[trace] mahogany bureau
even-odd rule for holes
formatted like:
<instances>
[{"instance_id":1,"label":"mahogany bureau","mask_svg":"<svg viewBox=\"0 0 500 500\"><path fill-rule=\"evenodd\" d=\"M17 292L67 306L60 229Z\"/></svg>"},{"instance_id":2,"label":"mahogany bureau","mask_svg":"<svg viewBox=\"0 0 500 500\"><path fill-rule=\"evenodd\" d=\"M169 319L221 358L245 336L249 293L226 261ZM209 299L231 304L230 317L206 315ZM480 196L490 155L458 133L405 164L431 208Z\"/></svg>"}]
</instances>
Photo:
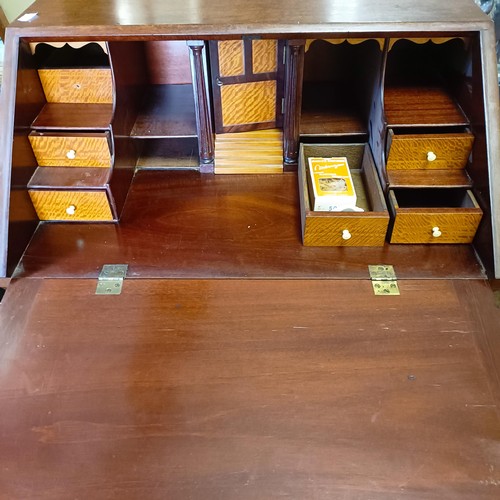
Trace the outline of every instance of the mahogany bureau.
<instances>
[{"instance_id":1,"label":"mahogany bureau","mask_svg":"<svg viewBox=\"0 0 500 500\"><path fill-rule=\"evenodd\" d=\"M4 292L0 316L0 498L454 498L499 498L500 312L493 293L500 277L500 154L498 77L493 23L471 0L436 1L297 0L137 0L38 0L7 29L0 115L0 287ZM309 157L347 157L361 211L314 212L306 174Z\"/></svg>"}]
</instances>

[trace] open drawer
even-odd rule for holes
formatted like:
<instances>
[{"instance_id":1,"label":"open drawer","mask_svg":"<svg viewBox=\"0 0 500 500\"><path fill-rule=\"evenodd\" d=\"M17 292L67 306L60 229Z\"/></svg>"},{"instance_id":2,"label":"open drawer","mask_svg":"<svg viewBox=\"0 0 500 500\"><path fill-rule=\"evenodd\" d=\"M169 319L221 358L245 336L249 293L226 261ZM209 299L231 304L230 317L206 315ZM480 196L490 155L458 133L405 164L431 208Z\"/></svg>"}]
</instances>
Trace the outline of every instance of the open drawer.
<instances>
[{"instance_id":1,"label":"open drawer","mask_svg":"<svg viewBox=\"0 0 500 500\"><path fill-rule=\"evenodd\" d=\"M40 221L113 221L117 218L109 183L111 175L111 169L97 168L55 167L38 167L28 184L29 194Z\"/></svg>"},{"instance_id":2,"label":"open drawer","mask_svg":"<svg viewBox=\"0 0 500 500\"><path fill-rule=\"evenodd\" d=\"M470 243L474 238L477 229L482 217L482 211L473 194L470 190L454 188L431 188L419 189L406 188L389 190L389 204L394 220L390 241L392 243Z\"/></svg>"},{"instance_id":3,"label":"open drawer","mask_svg":"<svg viewBox=\"0 0 500 500\"><path fill-rule=\"evenodd\" d=\"M110 132L82 133L56 132L30 132L29 139L36 159L39 166L50 167L85 167L108 168L112 165L111 145Z\"/></svg>"},{"instance_id":4,"label":"open drawer","mask_svg":"<svg viewBox=\"0 0 500 500\"><path fill-rule=\"evenodd\" d=\"M303 244L307 246L384 246L389 220L389 215L377 174L370 149L367 144L301 144L299 160L299 182L302 234ZM307 170L309 157L346 157L348 162L357 196L357 206L363 208L364 212L316 212L312 210L308 191Z\"/></svg>"}]
</instances>

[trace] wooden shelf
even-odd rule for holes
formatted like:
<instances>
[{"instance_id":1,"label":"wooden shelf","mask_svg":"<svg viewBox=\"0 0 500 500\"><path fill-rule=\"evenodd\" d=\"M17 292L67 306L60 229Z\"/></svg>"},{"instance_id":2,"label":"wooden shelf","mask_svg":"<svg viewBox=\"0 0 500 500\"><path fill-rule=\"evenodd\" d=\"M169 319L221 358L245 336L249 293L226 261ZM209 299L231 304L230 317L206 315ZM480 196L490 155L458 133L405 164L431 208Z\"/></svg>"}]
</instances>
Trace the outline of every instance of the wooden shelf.
<instances>
[{"instance_id":1,"label":"wooden shelf","mask_svg":"<svg viewBox=\"0 0 500 500\"><path fill-rule=\"evenodd\" d=\"M471 188L473 183L465 170L391 170L387 172L388 182L392 187L454 187Z\"/></svg>"},{"instance_id":2,"label":"wooden shelf","mask_svg":"<svg viewBox=\"0 0 500 500\"><path fill-rule=\"evenodd\" d=\"M71 103L46 103L32 124L33 128L41 130L68 129L91 130L105 130L109 129L113 118L113 104L93 104Z\"/></svg>"},{"instance_id":3,"label":"wooden shelf","mask_svg":"<svg viewBox=\"0 0 500 500\"><path fill-rule=\"evenodd\" d=\"M385 245L381 247L306 247L302 245L297 177L294 173L259 175L203 175L193 171L140 170L136 175L121 217L120 224L75 225L59 223L45 223L40 225L21 262L22 274L33 277L96 277L102 264L126 261L129 265L129 275L134 277L193 278L278 278L313 279L336 278L368 279L368 264L392 263L399 278L484 278L483 270L471 245Z\"/></svg>"},{"instance_id":4,"label":"wooden shelf","mask_svg":"<svg viewBox=\"0 0 500 500\"><path fill-rule=\"evenodd\" d=\"M28 188L34 188L43 189L47 188L56 189L64 189L69 188L86 190L90 188L101 187L105 186L109 181L111 173L111 168L57 167L38 167L32 177L28 184Z\"/></svg>"},{"instance_id":5,"label":"wooden shelf","mask_svg":"<svg viewBox=\"0 0 500 500\"><path fill-rule=\"evenodd\" d=\"M445 90L438 87L390 86L384 89L385 113L388 126L393 127L400 127L409 126L413 127L424 126L466 126L470 123L459 106Z\"/></svg>"},{"instance_id":6,"label":"wooden shelf","mask_svg":"<svg viewBox=\"0 0 500 500\"><path fill-rule=\"evenodd\" d=\"M152 138L145 140L136 141L139 149L139 157L137 161L137 167L142 168L199 168L199 158L197 138L189 137L183 138Z\"/></svg>"},{"instance_id":7,"label":"wooden shelf","mask_svg":"<svg viewBox=\"0 0 500 500\"><path fill-rule=\"evenodd\" d=\"M147 88L145 100L134 125L131 135L136 138L175 137L193 137L197 136L194 97L192 85L188 84L168 84L166 85L153 85Z\"/></svg>"}]
</instances>

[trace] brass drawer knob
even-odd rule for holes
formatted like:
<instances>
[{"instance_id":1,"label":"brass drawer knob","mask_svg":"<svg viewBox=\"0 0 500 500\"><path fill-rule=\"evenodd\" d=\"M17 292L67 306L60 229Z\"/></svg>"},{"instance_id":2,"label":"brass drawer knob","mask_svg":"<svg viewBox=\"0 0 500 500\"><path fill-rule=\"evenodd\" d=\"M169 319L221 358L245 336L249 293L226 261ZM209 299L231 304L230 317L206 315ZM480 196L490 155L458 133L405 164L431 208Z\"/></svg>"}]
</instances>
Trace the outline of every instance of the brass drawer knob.
<instances>
[{"instance_id":1,"label":"brass drawer knob","mask_svg":"<svg viewBox=\"0 0 500 500\"><path fill-rule=\"evenodd\" d=\"M75 205L71 205L66 208L66 213L69 215L74 215L76 212L76 207Z\"/></svg>"},{"instance_id":2,"label":"brass drawer knob","mask_svg":"<svg viewBox=\"0 0 500 500\"><path fill-rule=\"evenodd\" d=\"M76 158L76 152L73 148L66 153L66 157L71 160Z\"/></svg>"},{"instance_id":3,"label":"brass drawer knob","mask_svg":"<svg viewBox=\"0 0 500 500\"><path fill-rule=\"evenodd\" d=\"M439 227L437 226L436 226L432 228L432 236L435 238L437 238L441 236L442 234Z\"/></svg>"},{"instance_id":4,"label":"brass drawer knob","mask_svg":"<svg viewBox=\"0 0 500 500\"><path fill-rule=\"evenodd\" d=\"M349 240L352 236L348 229L344 229L342 232L342 239L347 240Z\"/></svg>"},{"instance_id":5,"label":"brass drawer knob","mask_svg":"<svg viewBox=\"0 0 500 500\"><path fill-rule=\"evenodd\" d=\"M434 152L430 151L427 154L427 161L432 162L436 160L437 158L436 154Z\"/></svg>"}]
</instances>

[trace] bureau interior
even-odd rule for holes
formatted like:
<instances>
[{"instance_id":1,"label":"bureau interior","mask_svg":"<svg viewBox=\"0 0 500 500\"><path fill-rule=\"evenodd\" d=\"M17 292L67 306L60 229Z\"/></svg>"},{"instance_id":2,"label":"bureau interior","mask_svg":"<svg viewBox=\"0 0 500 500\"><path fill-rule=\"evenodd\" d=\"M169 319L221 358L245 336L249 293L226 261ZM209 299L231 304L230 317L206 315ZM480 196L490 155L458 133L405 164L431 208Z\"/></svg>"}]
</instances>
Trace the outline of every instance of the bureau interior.
<instances>
[{"instance_id":1,"label":"bureau interior","mask_svg":"<svg viewBox=\"0 0 500 500\"><path fill-rule=\"evenodd\" d=\"M175 170L198 170L198 177L186 176L186 184L192 183L193 192L202 189L215 175L201 173L202 155L210 141L200 130L200 106L209 113L212 131L216 105L211 88L213 78L208 40L195 42L202 45L203 64L195 71L190 46L185 40L143 39L94 43L20 42L12 173L9 273L13 271L33 234L50 224L52 233L70 223L39 222L28 194L28 183L40 167L28 138L33 132L76 134L108 133L112 163L109 183L104 188L115 224L119 225L129 192L141 171L154 169L167 178ZM387 179L385 145L390 130L402 131L406 134L462 131L467 129L474 137L474 145L465 169L472 189L485 216L470 251L475 255L477 251L487 269L491 271L493 258L481 60L478 34L469 34L466 38L421 34L410 39L386 39L382 38L314 40L305 37L300 75L297 147L300 142L353 143L366 142L371 151L383 191L387 197L390 186ZM52 103L42 76L46 69L81 71L84 76L91 74L90 82L103 81L98 75L109 72L111 96L83 103L70 96L70 102ZM447 185L445 201L438 201L432 190L411 189L402 198L436 204L461 203L458 186ZM297 193L286 194L287 203L292 203L293 216L286 222L296 228L297 240L292 243L306 256L315 251L302 249L300 238L300 213ZM71 182L79 190L90 187L74 171L54 183L58 189ZM385 243L386 258L397 260L403 246ZM240 182L230 182L235 189L262 185L245 175ZM321 248L329 266L337 258L339 248ZM403 118L391 119L391 95L401 106ZM195 85L201 82L207 87L206 103L197 99ZM292 189L287 179L297 173L282 173L283 189L297 190L297 182ZM285 80L290 73L285 72L281 84L285 92L295 82ZM370 250L363 250L365 263L374 261ZM83 86L71 80L72 91L81 93ZM286 99L278 106L286 114L294 111L286 106ZM286 119L282 134L294 136L286 127ZM429 90L438 92L428 101ZM354 247L342 251L358 254ZM162 194L167 201L172 194L166 192ZM88 222L79 222L93 232ZM448 252L443 244L437 252ZM100 91L108 85L100 84L96 86ZM44 179L57 175L56 169ZM419 106L410 107L415 100Z\"/></svg>"}]
</instances>

